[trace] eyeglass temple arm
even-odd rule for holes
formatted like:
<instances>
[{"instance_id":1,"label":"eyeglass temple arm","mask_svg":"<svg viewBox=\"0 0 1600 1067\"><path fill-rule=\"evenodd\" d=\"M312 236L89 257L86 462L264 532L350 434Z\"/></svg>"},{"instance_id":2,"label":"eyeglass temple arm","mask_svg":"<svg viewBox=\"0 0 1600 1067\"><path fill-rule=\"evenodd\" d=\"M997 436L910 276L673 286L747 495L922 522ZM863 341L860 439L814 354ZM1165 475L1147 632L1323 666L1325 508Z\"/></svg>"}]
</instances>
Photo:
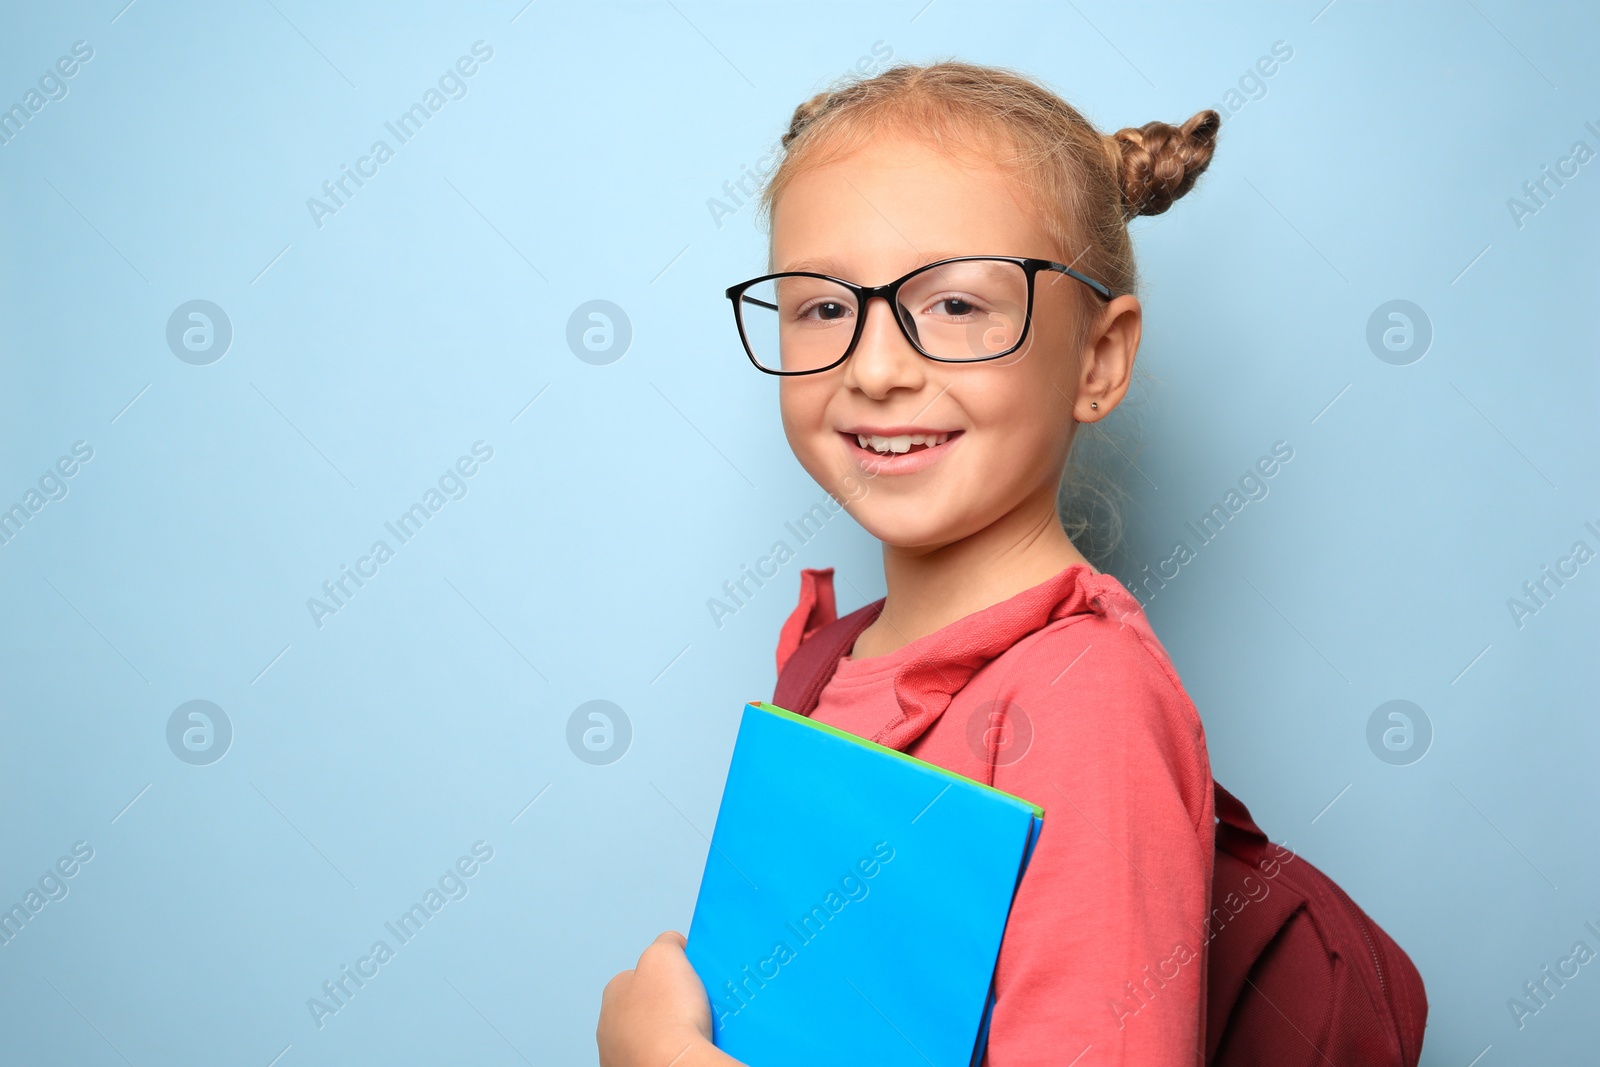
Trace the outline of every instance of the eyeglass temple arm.
<instances>
[{"instance_id":1,"label":"eyeglass temple arm","mask_svg":"<svg viewBox=\"0 0 1600 1067\"><path fill-rule=\"evenodd\" d=\"M745 293L741 293L738 297L739 301L751 303L766 309L774 311L778 310L778 305L757 299Z\"/></svg>"},{"instance_id":2,"label":"eyeglass temple arm","mask_svg":"<svg viewBox=\"0 0 1600 1067\"><path fill-rule=\"evenodd\" d=\"M1065 264L1054 262L1048 262L1047 267L1051 270L1061 272L1082 282L1095 291L1102 299L1109 300L1113 299L1113 294L1110 288Z\"/></svg>"}]
</instances>

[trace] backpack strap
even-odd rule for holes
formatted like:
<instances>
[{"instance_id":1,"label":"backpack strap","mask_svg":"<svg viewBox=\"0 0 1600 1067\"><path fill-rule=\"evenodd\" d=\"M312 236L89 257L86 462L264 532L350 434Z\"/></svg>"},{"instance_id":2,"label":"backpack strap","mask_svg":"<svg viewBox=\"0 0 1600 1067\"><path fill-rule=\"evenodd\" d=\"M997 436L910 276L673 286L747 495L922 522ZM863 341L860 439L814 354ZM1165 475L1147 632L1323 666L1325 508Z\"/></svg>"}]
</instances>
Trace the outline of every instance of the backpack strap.
<instances>
[{"instance_id":1,"label":"backpack strap","mask_svg":"<svg viewBox=\"0 0 1600 1067\"><path fill-rule=\"evenodd\" d=\"M1269 839L1254 821L1245 805L1213 778L1214 808L1218 821L1216 834L1218 847L1254 867L1260 867L1266 855Z\"/></svg>"},{"instance_id":2,"label":"backpack strap","mask_svg":"<svg viewBox=\"0 0 1600 1067\"><path fill-rule=\"evenodd\" d=\"M801 644L823 627L838 619L832 577L835 569L831 568L802 568L800 576L800 589L799 602L781 627L776 650L776 668L781 673L789 658Z\"/></svg>"},{"instance_id":3,"label":"backpack strap","mask_svg":"<svg viewBox=\"0 0 1600 1067\"><path fill-rule=\"evenodd\" d=\"M836 671L839 659L850 651L858 637L881 613L885 600L881 598L825 625L800 642L782 665L772 700L774 705L808 717L818 704L821 692Z\"/></svg>"}]
</instances>

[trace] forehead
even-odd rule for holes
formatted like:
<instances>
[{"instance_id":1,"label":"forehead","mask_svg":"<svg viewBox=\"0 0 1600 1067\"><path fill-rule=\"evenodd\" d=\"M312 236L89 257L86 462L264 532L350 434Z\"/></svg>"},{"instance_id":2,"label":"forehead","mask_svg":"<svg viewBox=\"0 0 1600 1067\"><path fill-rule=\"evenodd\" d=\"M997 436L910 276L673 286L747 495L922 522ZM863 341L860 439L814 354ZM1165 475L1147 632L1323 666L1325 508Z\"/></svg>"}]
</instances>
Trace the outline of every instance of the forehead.
<instances>
[{"instance_id":1,"label":"forehead","mask_svg":"<svg viewBox=\"0 0 1600 1067\"><path fill-rule=\"evenodd\" d=\"M802 168L780 193L772 214L772 270L817 270L871 283L871 277L888 271L889 278L922 263L954 255L986 254L1052 257L1056 254L1024 180L979 147L941 148L912 133L896 132L878 135L850 153Z\"/></svg>"}]
</instances>

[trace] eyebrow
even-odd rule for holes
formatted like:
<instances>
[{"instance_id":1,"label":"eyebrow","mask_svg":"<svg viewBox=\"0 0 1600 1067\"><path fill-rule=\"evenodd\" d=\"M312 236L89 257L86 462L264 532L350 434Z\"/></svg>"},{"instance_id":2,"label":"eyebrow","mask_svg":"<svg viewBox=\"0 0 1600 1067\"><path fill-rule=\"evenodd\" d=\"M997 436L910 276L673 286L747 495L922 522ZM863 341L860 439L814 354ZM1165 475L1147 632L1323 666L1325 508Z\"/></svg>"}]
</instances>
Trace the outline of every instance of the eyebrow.
<instances>
[{"instance_id":1,"label":"eyebrow","mask_svg":"<svg viewBox=\"0 0 1600 1067\"><path fill-rule=\"evenodd\" d=\"M839 277L845 277L846 273L840 266L838 261L828 256L802 259L789 266L783 268L783 272L804 271L829 274ZM909 269L913 269L941 260L968 254L983 254L943 251L926 252L918 257Z\"/></svg>"}]
</instances>

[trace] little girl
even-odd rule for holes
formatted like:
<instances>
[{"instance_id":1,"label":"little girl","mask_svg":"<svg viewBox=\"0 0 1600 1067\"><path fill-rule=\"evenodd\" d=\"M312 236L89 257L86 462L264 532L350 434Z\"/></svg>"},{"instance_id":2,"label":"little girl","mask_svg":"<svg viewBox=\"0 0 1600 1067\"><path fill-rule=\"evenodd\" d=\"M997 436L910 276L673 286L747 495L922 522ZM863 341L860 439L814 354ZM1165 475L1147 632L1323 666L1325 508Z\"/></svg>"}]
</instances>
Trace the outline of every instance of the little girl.
<instances>
[{"instance_id":1,"label":"little girl","mask_svg":"<svg viewBox=\"0 0 1600 1067\"><path fill-rule=\"evenodd\" d=\"M762 203L771 220L770 274L729 290L745 350L757 368L777 375L786 437L804 469L882 543L887 594L824 690L812 717L1026 798L1046 809L1045 827L1015 898L998 959L986 1067L1201 1065L1214 828L1211 781L1203 725L1136 599L1076 549L1056 511L1076 426L1106 418L1127 393L1142 326L1127 219L1166 211L1208 165L1221 119L1204 110L1179 127L1157 122L1103 136L1074 108L1028 79L995 68L944 62L900 67L819 95L798 107ZM712 1046L708 994L686 959L682 934L666 932L604 990L597 1036L603 1067L687 1067L738 1062ZM782 631L778 667L806 637L835 618L831 569L803 571L800 604Z\"/></svg>"}]
</instances>

